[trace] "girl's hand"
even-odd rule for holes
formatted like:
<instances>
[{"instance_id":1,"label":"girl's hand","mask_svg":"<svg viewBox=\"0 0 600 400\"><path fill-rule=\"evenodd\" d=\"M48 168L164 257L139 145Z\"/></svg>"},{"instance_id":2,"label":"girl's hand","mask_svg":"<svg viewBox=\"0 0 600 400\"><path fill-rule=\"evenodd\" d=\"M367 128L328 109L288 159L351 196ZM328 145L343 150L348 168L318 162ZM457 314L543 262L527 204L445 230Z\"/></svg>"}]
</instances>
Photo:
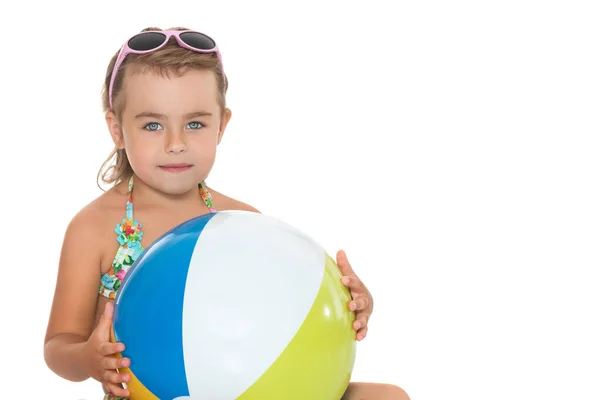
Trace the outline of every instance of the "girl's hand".
<instances>
[{"instance_id":1,"label":"girl's hand","mask_svg":"<svg viewBox=\"0 0 600 400\"><path fill-rule=\"evenodd\" d=\"M354 272L344 252L340 250L337 254L337 264L343 276L342 279L343 284L350 289L352 300L348 306L350 310L355 311L355 321L352 326L357 332L357 340L360 341L366 337L368 328L367 325L370 317L373 311L373 299L369 291L361 280L357 276Z\"/></svg>"},{"instance_id":2,"label":"girl's hand","mask_svg":"<svg viewBox=\"0 0 600 400\"><path fill-rule=\"evenodd\" d=\"M116 355L123 351L125 347L123 343L114 343L110 342L110 332L112 321L114 306L112 302L108 302L106 306L103 314L97 326L90 336L84 347L83 351L87 367L87 374L91 377L104 384L109 391L116 396L127 397L130 395L128 390L124 389L121 384L130 380L129 374L119 374L117 368L127 368L130 364L130 360L126 358L121 358Z\"/></svg>"}]
</instances>

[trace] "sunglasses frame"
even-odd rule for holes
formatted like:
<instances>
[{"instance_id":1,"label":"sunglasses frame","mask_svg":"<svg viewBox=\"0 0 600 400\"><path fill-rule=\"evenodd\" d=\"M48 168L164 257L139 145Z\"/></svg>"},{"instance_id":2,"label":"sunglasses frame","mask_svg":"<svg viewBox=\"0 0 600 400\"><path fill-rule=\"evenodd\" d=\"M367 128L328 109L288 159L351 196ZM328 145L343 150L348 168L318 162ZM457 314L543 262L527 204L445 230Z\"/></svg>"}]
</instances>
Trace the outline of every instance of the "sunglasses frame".
<instances>
[{"instance_id":1,"label":"sunglasses frame","mask_svg":"<svg viewBox=\"0 0 600 400\"><path fill-rule=\"evenodd\" d=\"M223 68L222 56L216 43L210 36L194 30L165 30L163 31L144 31L133 36L128 39L121 48L113 69L109 86L109 101L110 109L113 110L112 95L114 82L119 69L127 55L132 54L146 54L160 49L166 45L172 37L174 37L179 46L195 52L204 53L216 53L220 62L221 68ZM158 33L164 35L164 40L160 45L148 50L136 50L131 48L129 44L132 40L138 37L151 33ZM210 40L215 44L213 48L209 49L201 49L188 45L185 41L181 39L181 34L190 33L200 34Z\"/></svg>"}]
</instances>

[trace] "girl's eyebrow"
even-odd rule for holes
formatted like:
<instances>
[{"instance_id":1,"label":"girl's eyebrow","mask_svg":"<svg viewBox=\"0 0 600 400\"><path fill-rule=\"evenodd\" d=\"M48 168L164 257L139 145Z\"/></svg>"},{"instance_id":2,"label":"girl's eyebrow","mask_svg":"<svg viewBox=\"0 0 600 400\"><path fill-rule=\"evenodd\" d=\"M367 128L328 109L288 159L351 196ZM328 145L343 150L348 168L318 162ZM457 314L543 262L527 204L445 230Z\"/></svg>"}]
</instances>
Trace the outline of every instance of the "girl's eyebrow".
<instances>
[{"instance_id":1,"label":"girl's eyebrow","mask_svg":"<svg viewBox=\"0 0 600 400\"><path fill-rule=\"evenodd\" d=\"M151 118L160 119L162 120L167 119L167 116L163 114L152 112L141 112L135 116L136 119L141 118ZM197 111L195 112L189 113L184 116L184 118L189 118L207 116L212 116L212 113L205 111Z\"/></svg>"}]
</instances>

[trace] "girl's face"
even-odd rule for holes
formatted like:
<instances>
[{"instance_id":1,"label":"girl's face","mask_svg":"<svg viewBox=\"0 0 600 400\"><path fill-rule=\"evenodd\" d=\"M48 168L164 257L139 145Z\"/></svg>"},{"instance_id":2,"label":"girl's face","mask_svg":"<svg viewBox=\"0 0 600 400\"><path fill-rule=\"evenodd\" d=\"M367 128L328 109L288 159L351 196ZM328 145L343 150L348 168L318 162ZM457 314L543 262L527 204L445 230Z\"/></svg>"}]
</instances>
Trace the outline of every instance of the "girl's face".
<instances>
[{"instance_id":1,"label":"girl's face","mask_svg":"<svg viewBox=\"0 0 600 400\"><path fill-rule=\"evenodd\" d=\"M127 70L123 90L125 108L119 125L113 115L107 115L107 121L114 141L117 147L125 149L129 161L135 174L146 184L161 192L173 195L183 194L197 188L198 184L207 177L214 164L217 149L232 112L226 109L222 117L220 107L217 101L217 86L214 74L211 70L191 70L179 77L174 75L163 77L150 72L130 74Z\"/></svg>"}]
</instances>

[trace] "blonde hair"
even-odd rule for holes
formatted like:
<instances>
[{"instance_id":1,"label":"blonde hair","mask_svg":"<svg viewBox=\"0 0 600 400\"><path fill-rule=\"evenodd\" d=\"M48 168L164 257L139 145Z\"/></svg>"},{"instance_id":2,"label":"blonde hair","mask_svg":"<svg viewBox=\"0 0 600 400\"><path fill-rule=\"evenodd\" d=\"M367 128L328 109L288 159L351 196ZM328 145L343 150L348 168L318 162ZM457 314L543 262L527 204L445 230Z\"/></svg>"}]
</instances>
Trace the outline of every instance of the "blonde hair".
<instances>
[{"instance_id":1,"label":"blonde hair","mask_svg":"<svg viewBox=\"0 0 600 400\"><path fill-rule=\"evenodd\" d=\"M223 114L226 108L226 94L228 87L228 80L222 70L221 62L215 53L199 53L180 47L172 37L167 45L156 51L142 55L134 54L128 55L117 72L113 87L113 111L118 121L121 122L126 100L122 91L127 70L134 68L136 72L152 72L163 77L172 74L179 76L190 70L212 70L216 78L218 94L217 101ZM129 178L133 173L132 169L124 149L119 149L115 147L102 165L97 175L98 185L101 189L100 180L105 183L115 185ZM110 110L108 92L113 69L117 59L119 51L117 51L108 65L102 92L102 106L105 113ZM160 31L160 28L149 27L141 31ZM187 30L187 28L175 27L170 30Z\"/></svg>"}]
</instances>

